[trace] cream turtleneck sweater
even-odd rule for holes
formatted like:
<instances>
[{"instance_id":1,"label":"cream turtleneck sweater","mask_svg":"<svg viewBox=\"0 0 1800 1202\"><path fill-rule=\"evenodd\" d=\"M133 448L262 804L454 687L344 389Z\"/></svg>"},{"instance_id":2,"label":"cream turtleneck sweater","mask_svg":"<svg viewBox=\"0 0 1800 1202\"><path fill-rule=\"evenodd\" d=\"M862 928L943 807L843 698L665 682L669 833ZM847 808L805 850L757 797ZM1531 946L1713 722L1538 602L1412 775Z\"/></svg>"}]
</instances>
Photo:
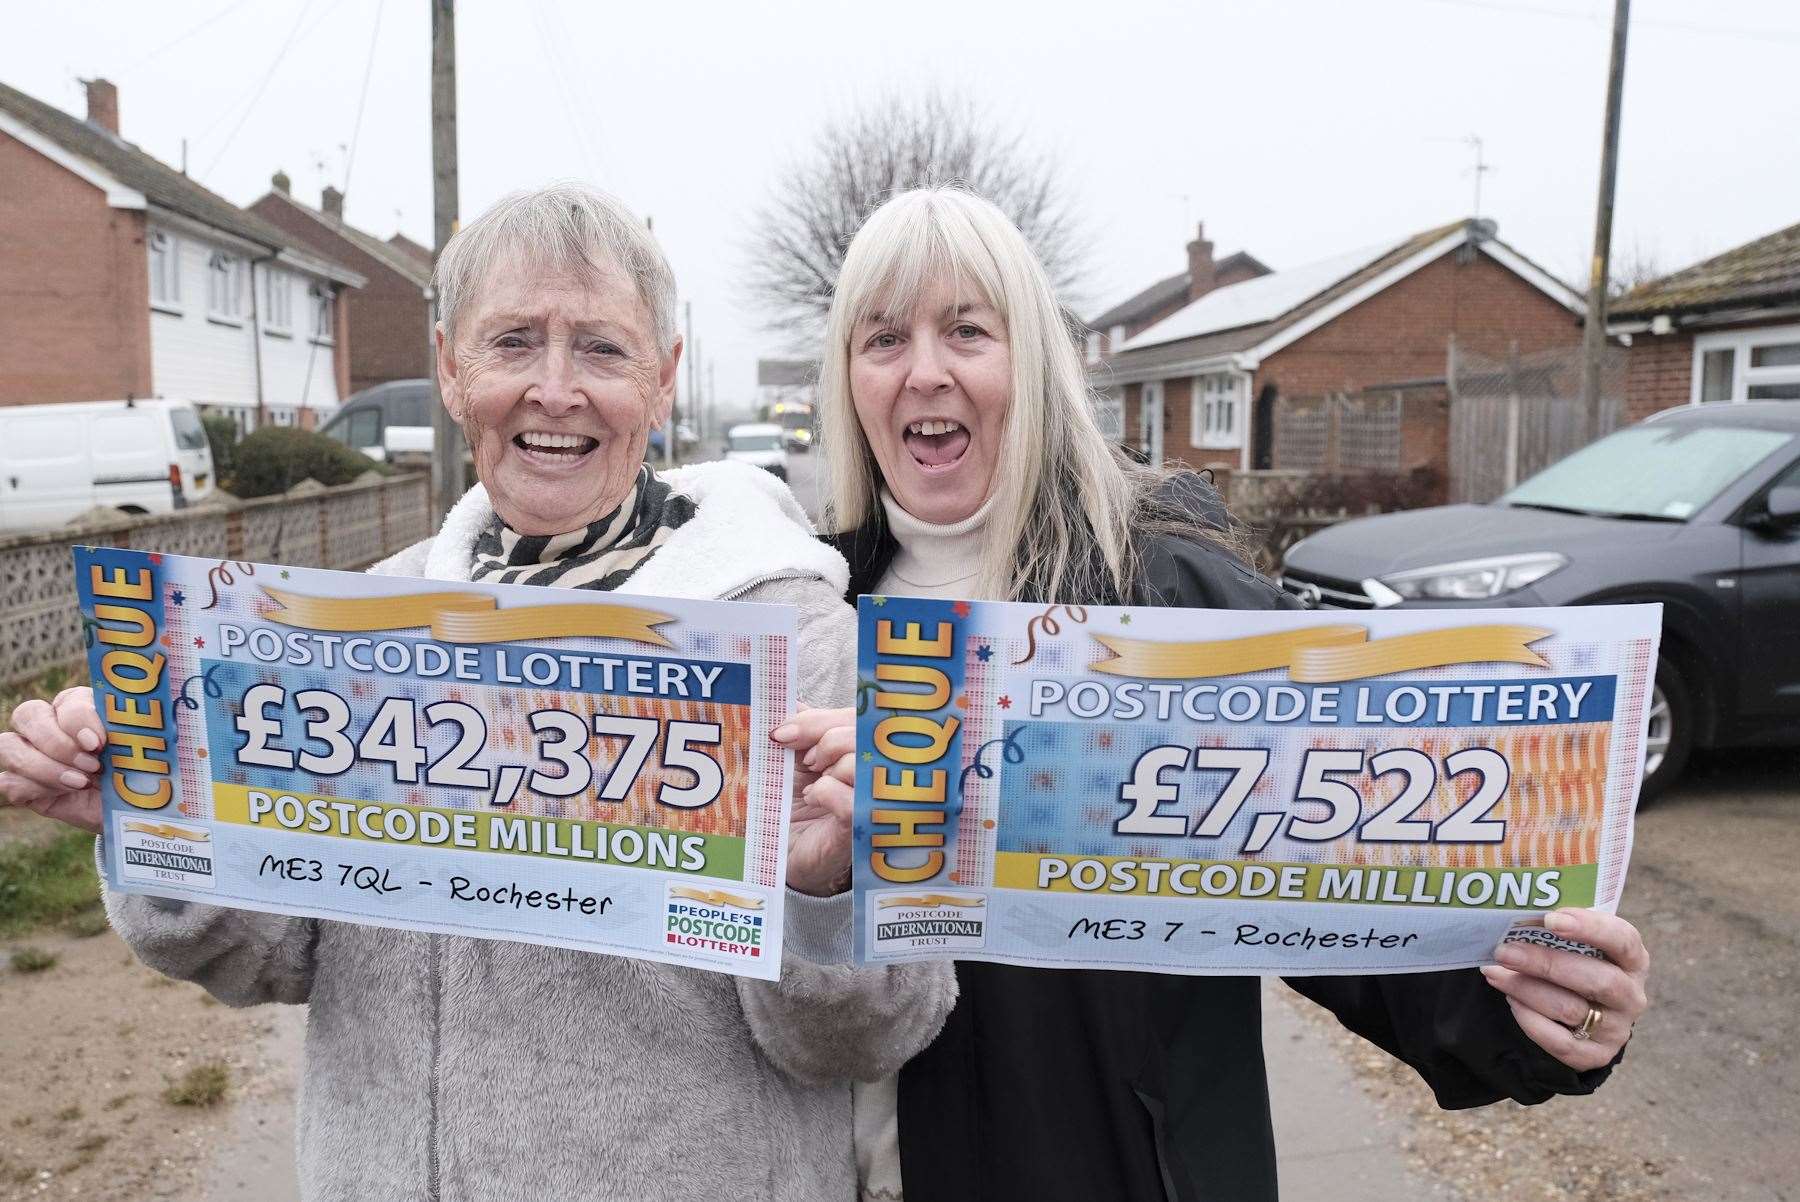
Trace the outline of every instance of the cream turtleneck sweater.
<instances>
[{"instance_id":1,"label":"cream turtleneck sweater","mask_svg":"<svg viewBox=\"0 0 1800 1202\"><path fill-rule=\"evenodd\" d=\"M881 498L889 528L898 543L897 554L877 586L885 594L945 599L972 600L979 569L983 533L993 502L992 497L970 516L957 523L941 525L924 522L908 512L884 489Z\"/></svg>"},{"instance_id":2,"label":"cream turtleneck sweater","mask_svg":"<svg viewBox=\"0 0 1800 1202\"><path fill-rule=\"evenodd\" d=\"M889 528L898 543L897 554L875 589L888 595L943 599L974 600L985 526L993 502L991 497L972 515L955 524L940 525L923 522L908 512L884 489L881 498ZM853 1084L853 1128L861 1202L900 1202L903 1196L897 1125L897 1075L874 1082Z\"/></svg>"}]
</instances>

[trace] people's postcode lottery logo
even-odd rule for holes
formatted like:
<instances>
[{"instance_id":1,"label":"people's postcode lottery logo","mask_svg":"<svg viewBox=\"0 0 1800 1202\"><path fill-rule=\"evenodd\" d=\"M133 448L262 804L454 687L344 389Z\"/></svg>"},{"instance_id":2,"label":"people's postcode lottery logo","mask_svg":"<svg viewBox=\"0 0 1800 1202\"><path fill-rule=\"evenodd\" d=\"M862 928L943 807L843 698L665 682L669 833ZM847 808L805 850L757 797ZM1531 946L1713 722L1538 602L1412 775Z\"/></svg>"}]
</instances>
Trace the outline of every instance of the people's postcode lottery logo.
<instances>
[{"instance_id":1,"label":"people's postcode lottery logo","mask_svg":"<svg viewBox=\"0 0 1800 1202\"><path fill-rule=\"evenodd\" d=\"M187 888L212 889L215 883L211 832L203 827L192 827L160 819L154 820L122 816L117 826L121 874L125 880L175 885Z\"/></svg>"},{"instance_id":2,"label":"people's postcode lottery logo","mask_svg":"<svg viewBox=\"0 0 1800 1202\"><path fill-rule=\"evenodd\" d=\"M670 882L665 888L664 939L669 946L726 959L762 959L765 943L765 899L746 889L735 887L710 888Z\"/></svg>"},{"instance_id":3,"label":"people's postcode lottery logo","mask_svg":"<svg viewBox=\"0 0 1800 1202\"><path fill-rule=\"evenodd\" d=\"M980 948L984 945L986 897L973 891L952 893L901 891L873 894L870 920L874 929L874 946L891 949L920 948Z\"/></svg>"}]
</instances>

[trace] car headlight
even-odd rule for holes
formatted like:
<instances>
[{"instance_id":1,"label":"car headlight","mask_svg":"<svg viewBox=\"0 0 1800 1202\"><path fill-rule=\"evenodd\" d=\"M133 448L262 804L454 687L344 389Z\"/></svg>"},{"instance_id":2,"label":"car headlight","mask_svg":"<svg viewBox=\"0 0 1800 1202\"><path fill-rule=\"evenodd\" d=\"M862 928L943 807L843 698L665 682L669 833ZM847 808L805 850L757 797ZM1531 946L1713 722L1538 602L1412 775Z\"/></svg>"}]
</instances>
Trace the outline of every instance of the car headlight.
<instances>
[{"instance_id":1,"label":"car headlight","mask_svg":"<svg viewBox=\"0 0 1800 1202\"><path fill-rule=\"evenodd\" d=\"M1567 565L1567 557L1556 553L1533 553L1443 564L1384 576L1379 579L1403 599L1442 599L1477 600L1498 597L1535 583Z\"/></svg>"}]
</instances>

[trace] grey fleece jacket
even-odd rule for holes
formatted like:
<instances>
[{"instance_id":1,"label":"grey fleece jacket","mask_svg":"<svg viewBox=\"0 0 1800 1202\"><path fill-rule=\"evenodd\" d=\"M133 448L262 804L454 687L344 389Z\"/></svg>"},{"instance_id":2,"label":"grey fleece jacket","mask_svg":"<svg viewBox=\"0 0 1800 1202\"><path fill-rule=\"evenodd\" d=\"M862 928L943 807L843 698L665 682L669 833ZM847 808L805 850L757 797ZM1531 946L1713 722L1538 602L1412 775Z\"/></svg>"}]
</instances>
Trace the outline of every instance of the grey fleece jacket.
<instances>
[{"instance_id":1,"label":"grey fleece jacket","mask_svg":"<svg viewBox=\"0 0 1800 1202\"><path fill-rule=\"evenodd\" d=\"M847 1202L855 1197L849 1082L888 1075L932 1040L955 1000L955 978L948 962L867 969L849 967L850 898L815 899L788 892L783 977L767 982L577 951L218 908L107 892L111 922L144 962L238 1007L274 1001L310 1007L297 1134L302 1197L312 1202L576 1202L580 1200ZM697 501L697 512L631 580L634 594L781 602L799 609L799 695L810 705L848 705L854 662L854 615L841 601L847 573L841 557L817 541L788 490L759 469L722 462L673 471L664 478ZM456 506L437 535L370 570L444 580L468 580L475 537L493 512L479 486Z\"/></svg>"}]
</instances>

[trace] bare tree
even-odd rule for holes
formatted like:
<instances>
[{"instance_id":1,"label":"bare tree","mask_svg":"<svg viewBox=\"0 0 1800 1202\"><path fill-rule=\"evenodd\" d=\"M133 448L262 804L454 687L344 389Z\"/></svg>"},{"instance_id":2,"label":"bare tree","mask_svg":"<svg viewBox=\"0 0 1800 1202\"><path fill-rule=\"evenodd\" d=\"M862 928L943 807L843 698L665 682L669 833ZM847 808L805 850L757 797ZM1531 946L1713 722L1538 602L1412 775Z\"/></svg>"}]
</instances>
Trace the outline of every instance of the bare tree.
<instances>
[{"instance_id":1,"label":"bare tree","mask_svg":"<svg viewBox=\"0 0 1800 1202\"><path fill-rule=\"evenodd\" d=\"M1615 252L1610 265L1609 299L1616 300L1642 286L1657 280L1668 274L1654 250L1647 250L1640 242L1634 241L1628 251Z\"/></svg>"},{"instance_id":2,"label":"bare tree","mask_svg":"<svg viewBox=\"0 0 1800 1202\"><path fill-rule=\"evenodd\" d=\"M996 204L1011 217L1037 252L1059 294L1080 286L1088 248L1053 159L1030 148L1021 132L1001 128L967 100L931 92L918 99L890 97L824 126L806 153L786 169L756 219L748 250L747 290L768 328L790 334L796 344L807 345L819 336L848 243L871 211L896 193L921 185L959 183Z\"/></svg>"}]
</instances>

